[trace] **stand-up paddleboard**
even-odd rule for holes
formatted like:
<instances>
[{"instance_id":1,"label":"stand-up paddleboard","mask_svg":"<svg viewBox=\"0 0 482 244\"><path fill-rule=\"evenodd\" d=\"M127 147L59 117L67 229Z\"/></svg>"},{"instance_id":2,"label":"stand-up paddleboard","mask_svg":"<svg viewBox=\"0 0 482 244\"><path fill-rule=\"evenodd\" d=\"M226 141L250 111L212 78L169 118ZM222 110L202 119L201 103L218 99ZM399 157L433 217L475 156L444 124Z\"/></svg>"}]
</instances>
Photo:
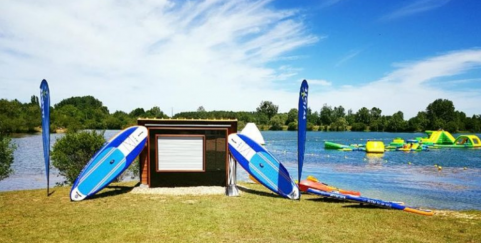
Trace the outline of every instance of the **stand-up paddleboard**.
<instances>
[{"instance_id":1,"label":"stand-up paddleboard","mask_svg":"<svg viewBox=\"0 0 482 244\"><path fill-rule=\"evenodd\" d=\"M356 202L380 207L394 209L428 216L432 216L434 214L431 210L427 210L417 209L403 205L403 204L376 199L364 197L338 193L332 192L327 192L308 188L306 192L325 197Z\"/></svg>"},{"instance_id":2,"label":"stand-up paddleboard","mask_svg":"<svg viewBox=\"0 0 482 244\"><path fill-rule=\"evenodd\" d=\"M277 160L263 147L245 135L239 134L230 134L228 138L229 149L232 155L241 166L260 183L272 191L284 197L292 199L298 199L299 195L299 190L296 184L294 183L285 167Z\"/></svg>"},{"instance_id":3,"label":"stand-up paddleboard","mask_svg":"<svg viewBox=\"0 0 482 244\"><path fill-rule=\"evenodd\" d=\"M317 182L309 180L302 180L299 185L301 191L306 192L309 188L327 192L331 192L358 196L362 195L357 191L346 190L325 184L321 182Z\"/></svg>"},{"instance_id":4,"label":"stand-up paddleboard","mask_svg":"<svg viewBox=\"0 0 482 244\"><path fill-rule=\"evenodd\" d=\"M109 184L123 172L127 169L143 149L147 140L147 129L142 126L134 126L124 130L109 140L94 156L84 168L75 181L70 194L71 201L80 201L95 194Z\"/></svg>"}]
</instances>

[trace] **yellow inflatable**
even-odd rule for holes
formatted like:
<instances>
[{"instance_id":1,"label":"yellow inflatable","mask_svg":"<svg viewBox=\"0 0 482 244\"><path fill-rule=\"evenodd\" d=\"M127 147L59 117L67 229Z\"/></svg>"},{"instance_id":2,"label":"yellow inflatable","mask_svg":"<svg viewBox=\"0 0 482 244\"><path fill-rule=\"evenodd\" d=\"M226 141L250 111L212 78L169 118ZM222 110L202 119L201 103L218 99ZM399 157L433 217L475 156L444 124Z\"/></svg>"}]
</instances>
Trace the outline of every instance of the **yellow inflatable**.
<instances>
[{"instance_id":1,"label":"yellow inflatable","mask_svg":"<svg viewBox=\"0 0 482 244\"><path fill-rule=\"evenodd\" d=\"M366 145L366 152L369 153L384 153L385 151L385 147L383 142L379 141L368 141Z\"/></svg>"}]
</instances>

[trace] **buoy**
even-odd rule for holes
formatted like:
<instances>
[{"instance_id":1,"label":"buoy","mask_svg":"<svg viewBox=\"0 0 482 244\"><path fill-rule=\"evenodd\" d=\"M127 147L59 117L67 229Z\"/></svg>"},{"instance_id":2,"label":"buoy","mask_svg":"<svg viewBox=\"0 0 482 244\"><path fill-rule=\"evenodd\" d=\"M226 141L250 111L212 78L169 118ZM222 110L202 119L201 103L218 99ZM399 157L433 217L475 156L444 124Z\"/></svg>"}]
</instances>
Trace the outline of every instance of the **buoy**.
<instances>
[{"instance_id":1,"label":"buoy","mask_svg":"<svg viewBox=\"0 0 482 244\"><path fill-rule=\"evenodd\" d=\"M409 165L411 165L411 162L408 162Z\"/></svg>"},{"instance_id":2,"label":"buoy","mask_svg":"<svg viewBox=\"0 0 482 244\"><path fill-rule=\"evenodd\" d=\"M438 169L439 171L442 170L442 166L438 166Z\"/></svg>"},{"instance_id":3,"label":"buoy","mask_svg":"<svg viewBox=\"0 0 482 244\"><path fill-rule=\"evenodd\" d=\"M467 170L467 167L462 168L465 170Z\"/></svg>"},{"instance_id":4,"label":"buoy","mask_svg":"<svg viewBox=\"0 0 482 244\"><path fill-rule=\"evenodd\" d=\"M438 167L438 165L436 164L433 165L436 167Z\"/></svg>"}]
</instances>

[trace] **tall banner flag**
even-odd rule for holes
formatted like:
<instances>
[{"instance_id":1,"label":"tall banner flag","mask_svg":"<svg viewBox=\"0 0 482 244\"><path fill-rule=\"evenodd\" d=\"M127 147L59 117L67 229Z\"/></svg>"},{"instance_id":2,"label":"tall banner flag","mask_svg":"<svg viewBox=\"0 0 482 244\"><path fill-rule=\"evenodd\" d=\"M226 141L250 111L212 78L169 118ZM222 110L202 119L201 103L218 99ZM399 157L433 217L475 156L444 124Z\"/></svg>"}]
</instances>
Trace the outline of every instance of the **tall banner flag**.
<instances>
[{"instance_id":1,"label":"tall banner flag","mask_svg":"<svg viewBox=\"0 0 482 244\"><path fill-rule=\"evenodd\" d=\"M42 132L43 146L45 166L46 171L47 187L47 196L49 196L49 176L50 154L50 97L48 84L45 79L41 81L40 90L40 102L42 117Z\"/></svg>"},{"instance_id":2,"label":"tall banner flag","mask_svg":"<svg viewBox=\"0 0 482 244\"><path fill-rule=\"evenodd\" d=\"M298 110L298 184L300 184L304 159L305 149L306 134L307 120L308 98L308 84L306 80L303 80L300 89L299 101ZM300 196L301 199L301 193Z\"/></svg>"}]
</instances>

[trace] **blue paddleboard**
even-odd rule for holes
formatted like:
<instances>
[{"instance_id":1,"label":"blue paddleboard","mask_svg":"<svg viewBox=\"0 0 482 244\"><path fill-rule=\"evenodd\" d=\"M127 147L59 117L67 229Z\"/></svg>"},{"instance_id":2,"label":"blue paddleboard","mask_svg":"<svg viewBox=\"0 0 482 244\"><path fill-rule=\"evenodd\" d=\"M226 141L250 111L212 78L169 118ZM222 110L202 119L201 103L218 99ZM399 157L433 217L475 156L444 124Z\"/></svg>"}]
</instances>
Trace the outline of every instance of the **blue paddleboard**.
<instances>
[{"instance_id":1,"label":"blue paddleboard","mask_svg":"<svg viewBox=\"0 0 482 244\"><path fill-rule=\"evenodd\" d=\"M98 151L84 168L75 181L70 193L71 200L76 201L80 201L95 194L109 184L130 166L133 161L141 152L146 144L148 132L146 128L142 126L133 126L122 131L111 139Z\"/></svg>"},{"instance_id":2,"label":"blue paddleboard","mask_svg":"<svg viewBox=\"0 0 482 244\"><path fill-rule=\"evenodd\" d=\"M399 203L387 201L365 197L339 193L333 192L326 192L310 188L306 191L309 193L325 197L355 202L361 203L384 208L388 208L392 209L401 210L408 212L424 215L431 216L434 214L431 210L425 210L409 207Z\"/></svg>"},{"instance_id":3,"label":"blue paddleboard","mask_svg":"<svg viewBox=\"0 0 482 244\"><path fill-rule=\"evenodd\" d=\"M294 183L285 167L272 155L263 147L248 137L242 134L232 134L228 136L228 143L230 152L236 161L252 176L263 185L272 191L284 197L292 199L299 199L299 190L296 184Z\"/></svg>"}]
</instances>

